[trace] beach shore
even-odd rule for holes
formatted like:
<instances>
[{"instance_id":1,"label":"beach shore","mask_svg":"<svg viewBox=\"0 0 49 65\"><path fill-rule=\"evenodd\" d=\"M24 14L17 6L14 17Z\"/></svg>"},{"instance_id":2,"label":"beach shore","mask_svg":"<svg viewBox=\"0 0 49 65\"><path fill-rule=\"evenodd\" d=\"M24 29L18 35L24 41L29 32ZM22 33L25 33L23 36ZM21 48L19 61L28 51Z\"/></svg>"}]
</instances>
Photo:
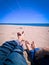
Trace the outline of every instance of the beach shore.
<instances>
[{"instance_id":1,"label":"beach shore","mask_svg":"<svg viewBox=\"0 0 49 65\"><path fill-rule=\"evenodd\" d=\"M19 32L24 31L25 35L24 34L24 39L30 41L28 42L34 41L37 48L38 47L49 47L49 27L42 27L38 26L40 27L34 26L25 26L11 25L0 25L0 45L1 45L6 41L15 39L14 40L18 39L17 38L17 32L21 31Z\"/></svg>"}]
</instances>

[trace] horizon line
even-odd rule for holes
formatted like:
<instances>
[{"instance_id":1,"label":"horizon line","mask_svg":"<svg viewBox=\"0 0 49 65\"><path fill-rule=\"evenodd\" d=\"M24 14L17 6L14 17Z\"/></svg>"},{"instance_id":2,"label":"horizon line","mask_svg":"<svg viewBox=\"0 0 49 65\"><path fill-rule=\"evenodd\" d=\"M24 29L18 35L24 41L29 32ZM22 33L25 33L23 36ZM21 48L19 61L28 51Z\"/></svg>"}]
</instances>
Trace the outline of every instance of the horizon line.
<instances>
[{"instance_id":1,"label":"horizon line","mask_svg":"<svg viewBox=\"0 0 49 65\"><path fill-rule=\"evenodd\" d=\"M31 26L44 26L49 27L49 23L0 23L0 25L20 25Z\"/></svg>"}]
</instances>

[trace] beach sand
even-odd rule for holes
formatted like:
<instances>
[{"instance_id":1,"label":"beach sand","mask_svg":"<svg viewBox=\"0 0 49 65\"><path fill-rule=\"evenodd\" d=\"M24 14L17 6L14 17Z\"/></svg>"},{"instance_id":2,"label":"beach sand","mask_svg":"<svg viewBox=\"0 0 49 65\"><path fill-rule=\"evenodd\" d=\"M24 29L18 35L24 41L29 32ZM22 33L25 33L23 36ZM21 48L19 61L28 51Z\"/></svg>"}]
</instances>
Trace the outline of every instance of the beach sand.
<instances>
[{"instance_id":1,"label":"beach sand","mask_svg":"<svg viewBox=\"0 0 49 65\"><path fill-rule=\"evenodd\" d=\"M13 40L17 40L17 32L21 32L24 31L24 39L29 41L31 43L33 40L35 43L36 47L43 47L41 48L45 47L49 47L49 27L42 27L38 26L40 27L32 26L22 26L14 25L16 26L12 25L0 25L0 45L1 45L6 41ZM30 61L28 61L27 57L27 53L25 51L24 54L26 60L28 64L29 65L31 65Z\"/></svg>"},{"instance_id":2,"label":"beach sand","mask_svg":"<svg viewBox=\"0 0 49 65\"><path fill-rule=\"evenodd\" d=\"M17 38L17 32L19 32L20 30L20 32L24 31L25 35L24 33L24 39L30 41L28 42L34 41L37 48L38 47L49 47L49 27L43 27L37 26L39 27L35 26L25 26L11 25L0 25L0 45L1 45L6 41L15 39L14 40L18 39Z\"/></svg>"}]
</instances>

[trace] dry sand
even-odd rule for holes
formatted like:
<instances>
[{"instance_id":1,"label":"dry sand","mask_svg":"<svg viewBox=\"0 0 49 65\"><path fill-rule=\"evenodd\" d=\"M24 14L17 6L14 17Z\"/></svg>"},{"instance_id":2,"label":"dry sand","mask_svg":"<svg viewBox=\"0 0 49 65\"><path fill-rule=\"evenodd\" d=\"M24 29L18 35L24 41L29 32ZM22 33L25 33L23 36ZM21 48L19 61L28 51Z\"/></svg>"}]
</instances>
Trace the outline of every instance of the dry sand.
<instances>
[{"instance_id":1,"label":"dry sand","mask_svg":"<svg viewBox=\"0 0 49 65\"><path fill-rule=\"evenodd\" d=\"M25 33L25 34L24 38L29 41L29 42L34 41L36 45L36 47L49 47L49 27L43 27L29 26L25 26L11 25L0 25L0 45L6 41L10 40L14 40L12 39L16 40L17 38L17 37L16 33L20 31L24 31Z\"/></svg>"}]
</instances>

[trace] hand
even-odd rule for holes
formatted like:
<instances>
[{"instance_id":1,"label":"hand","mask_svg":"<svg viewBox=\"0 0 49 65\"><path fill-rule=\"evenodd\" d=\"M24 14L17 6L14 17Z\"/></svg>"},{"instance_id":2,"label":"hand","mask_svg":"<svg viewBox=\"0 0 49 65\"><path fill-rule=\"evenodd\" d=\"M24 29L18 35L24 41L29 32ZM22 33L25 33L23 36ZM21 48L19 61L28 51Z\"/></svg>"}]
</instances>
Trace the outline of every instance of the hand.
<instances>
[{"instance_id":1,"label":"hand","mask_svg":"<svg viewBox=\"0 0 49 65\"><path fill-rule=\"evenodd\" d=\"M25 41L25 44L28 50L32 50L31 45L28 41Z\"/></svg>"}]
</instances>

